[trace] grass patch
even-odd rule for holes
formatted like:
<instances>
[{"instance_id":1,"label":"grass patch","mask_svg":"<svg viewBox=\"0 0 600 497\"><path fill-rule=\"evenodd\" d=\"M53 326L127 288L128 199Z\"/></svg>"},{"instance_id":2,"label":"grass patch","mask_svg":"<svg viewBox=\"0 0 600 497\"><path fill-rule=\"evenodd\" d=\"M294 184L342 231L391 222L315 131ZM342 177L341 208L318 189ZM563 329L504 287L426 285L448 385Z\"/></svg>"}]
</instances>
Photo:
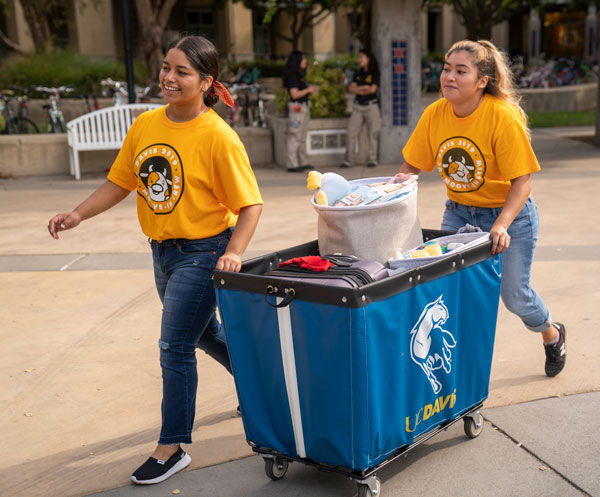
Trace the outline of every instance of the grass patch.
<instances>
[{"instance_id":1,"label":"grass patch","mask_svg":"<svg viewBox=\"0 0 600 497\"><path fill-rule=\"evenodd\" d=\"M586 126L595 124L596 115L596 111L576 111L574 112L532 112L528 113L529 124L531 128L555 127L576 126Z\"/></svg>"}]
</instances>

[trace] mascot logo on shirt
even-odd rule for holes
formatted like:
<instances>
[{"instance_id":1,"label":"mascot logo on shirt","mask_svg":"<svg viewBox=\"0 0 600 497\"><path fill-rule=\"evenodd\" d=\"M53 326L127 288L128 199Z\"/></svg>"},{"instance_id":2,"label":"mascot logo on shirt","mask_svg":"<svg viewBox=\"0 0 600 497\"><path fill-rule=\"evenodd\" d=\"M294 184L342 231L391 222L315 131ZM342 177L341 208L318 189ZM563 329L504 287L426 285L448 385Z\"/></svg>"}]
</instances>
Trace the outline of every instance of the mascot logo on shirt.
<instances>
[{"instance_id":1,"label":"mascot logo on shirt","mask_svg":"<svg viewBox=\"0 0 600 497\"><path fill-rule=\"evenodd\" d=\"M484 158L476 144L464 137L454 137L446 140L441 144L436 155L436 165L440 174L448 189L458 193L472 192L478 190L484 183L484 177L486 169L486 164Z\"/></svg>"},{"instance_id":2,"label":"mascot logo on shirt","mask_svg":"<svg viewBox=\"0 0 600 497\"><path fill-rule=\"evenodd\" d=\"M179 155L172 147L164 144L156 144L148 147L136 155L134 169L138 177L138 194L144 198L148 206L157 214L168 214L175 208L183 192L183 169Z\"/></svg>"},{"instance_id":3,"label":"mascot logo on shirt","mask_svg":"<svg viewBox=\"0 0 600 497\"><path fill-rule=\"evenodd\" d=\"M449 317L449 312L443 301L443 295L440 295L436 300L427 304L424 308L419 318L411 330L410 354L413 361L420 367L430 383L432 390L436 395L440 392L442 385L437 375L436 371L441 370L447 374L451 373L452 361L452 349L458 344L451 332L442 327Z\"/></svg>"}]
</instances>

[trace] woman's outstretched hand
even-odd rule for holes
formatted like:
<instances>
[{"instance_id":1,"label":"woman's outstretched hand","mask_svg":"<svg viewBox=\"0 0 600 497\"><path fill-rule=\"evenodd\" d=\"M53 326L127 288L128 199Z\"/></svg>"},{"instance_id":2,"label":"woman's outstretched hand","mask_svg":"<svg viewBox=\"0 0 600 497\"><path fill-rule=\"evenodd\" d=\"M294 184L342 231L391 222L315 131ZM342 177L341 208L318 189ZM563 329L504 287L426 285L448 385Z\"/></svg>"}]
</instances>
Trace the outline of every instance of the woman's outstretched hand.
<instances>
[{"instance_id":1,"label":"woman's outstretched hand","mask_svg":"<svg viewBox=\"0 0 600 497\"><path fill-rule=\"evenodd\" d=\"M52 237L58 240L59 239L58 232L63 231L74 228L79 225L81 221L81 217L77 212L73 211L68 213L62 213L58 214L51 219L48 224L48 231Z\"/></svg>"}]
</instances>

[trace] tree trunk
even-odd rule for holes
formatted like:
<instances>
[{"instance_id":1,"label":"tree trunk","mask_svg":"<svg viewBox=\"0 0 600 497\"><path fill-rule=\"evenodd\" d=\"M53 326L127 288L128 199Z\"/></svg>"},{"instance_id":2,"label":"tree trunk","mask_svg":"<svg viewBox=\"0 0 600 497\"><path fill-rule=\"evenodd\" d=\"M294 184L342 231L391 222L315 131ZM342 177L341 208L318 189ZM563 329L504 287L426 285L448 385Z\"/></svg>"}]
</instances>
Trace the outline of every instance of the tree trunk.
<instances>
[{"instance_id":1,"label":"tree trunk","mask_svg":"<svg viewBox=\"0 0 600 497\"><path fill-rule=\"evenodd\" d=\"M150 86L156 86L159 72L163 60L162 43L162 36L165 29L172 10L177 0L135 0L135 3L138 19L140 38L140 48L145 62L148 69L148 79L146 83Z\"/></svg>"},{"instance_id":2,"label":"tree trunk","mask_svg":"<svg viewBox=\"0 0 600 497\"><path fill-rule=\"evenodd\" d=\"M35 2L28 1L30 2L22 2L22 6L24 14L25 20L30 30L36 51L40 52L44 52L50 49L52 45L52 39L51 32L46 14Z\"/></svg>"},{"instance_id":3,"label":"tree trunk","mask_svg":"<svg viewBox=\"0 0 600 497\"><path fill-rule=\"evenodd\" d=\"M452 0L452 4L456 13L457 13L461 22L467 31L467 38L473 41L484 39L488 40L491 39L491 33L493 25L499 22L503 19L504 7L501 0Z\"/></svg>"},{"instance_id":4,"label":"tree trunk","mask_svg":"<svg viewBox=\"0 0 600 497\"><path fill-rule=\"evenodd\" d=\"M472 41L485 40L490 40L491 38L492 25L490 23L480 24L469 24L465 25L467 33L467 38Z\"/></svg>"},{"instance_id":5,"label":"tree trunk","mask_svg":"<svg viewBox=\"0 0 600 497\"><path fill-rule=\"evenodd\" d=\"M594 139L594 143L595 143L597 147L600 147L600 81L598 81L598 96L596 99L596 136ZM600 62L600 56L599 54L598 59Z\"/></svg>"},{"instance_id":6,"label":"tree trunk","mask_svg":"<svg viewBox=\"0 0 600 497\"><path fill-rule=\"evenodd\" d=\"M362 47L366 49L371 50L372 41L371 30L372 8L372 0L365 0L362 6L360 22L357 35Z\"/></svg>"},{"instance_id":7,"label":"tree trunk","mask_svg":"<svg viewBox=\"0 0 600 497\"><path fill-rule=\"evenodd\" d=\"M0 42L6 47L10 50L16 52L20 54L23 54L24 52L19 45L18 45L11 40L0 30Z\"/></svg>"}]
</instances>

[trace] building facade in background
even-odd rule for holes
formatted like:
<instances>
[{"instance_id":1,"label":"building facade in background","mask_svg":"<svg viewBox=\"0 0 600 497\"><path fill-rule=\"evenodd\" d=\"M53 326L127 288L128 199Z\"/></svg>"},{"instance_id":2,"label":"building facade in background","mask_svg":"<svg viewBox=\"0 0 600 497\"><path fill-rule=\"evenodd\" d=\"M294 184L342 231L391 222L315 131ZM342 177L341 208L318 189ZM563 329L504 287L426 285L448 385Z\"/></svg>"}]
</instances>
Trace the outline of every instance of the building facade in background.
<instances>
[{"instance_id":1,"label":"building facade in background","mask_svg":"<svg viewBox=\"0 0 600 497\"><path fill-rule=\"evenodd\" d=\"M249 10L241 4L228 0L223 9L213 9L211 0L179 0L173 10L163 40L164 44L180 32L203 35L213 41L224 57L242 61L258 58L284 58L292 48L290 43L276 36L270 26L263 23L263 12ZM564 0L546 3L541 17L536 11L517 16L492 28L492 40L513 55L559 57L575 57L587 60L597 60L598 31L599 15L595 6L591 3L587 10L563 12ZM57 34L58 45L71 47L84 54L123 57L121 0L97 0L72 7L63 32ZM354 34L358 21L351 11L342 9L329 15L315 27L306 29L300 43L300 49L320 59L336 54L356 51L360 44ZM449 5L421 9L421 54L444 52L453 42L465 37L465 31ZM27 0L8 0L0 27L4 27L9 38L27 51L33 50L33 44L20 3ZM290 20L284 15L278 15L274 20L277 31L285 32ZM130 0L131 19L135 20L134 1ZM133 38L135 42L137 26L132 20Z\"/></svg>"}]
</instances>

